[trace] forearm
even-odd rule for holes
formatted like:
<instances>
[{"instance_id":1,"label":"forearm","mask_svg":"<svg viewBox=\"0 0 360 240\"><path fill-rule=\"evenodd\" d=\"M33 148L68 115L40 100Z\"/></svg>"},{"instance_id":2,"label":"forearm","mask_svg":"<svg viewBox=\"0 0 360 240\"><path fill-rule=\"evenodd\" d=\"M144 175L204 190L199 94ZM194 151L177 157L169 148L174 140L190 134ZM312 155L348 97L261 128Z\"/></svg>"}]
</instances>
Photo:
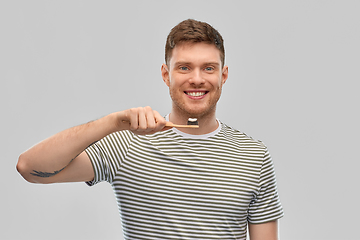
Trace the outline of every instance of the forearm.
<instances>
[{"instance_id":1,"label":"forearm","mask_svg":"<svg viewBox=\"0 0 360 240\"><path fill-rule=\"evenodd\" d=\"M109 134L118 130L116 126L116 114L111 114L98 120L68 129L56 134L45 140L39 143L20 155L17 167L22 176L27 180L31 182L37 182L48 177L55 175L63 170L67 165L90 145L95 142L101 139Z\"/></svg>"},{"instance_id":2,"label":"forearm","mask_svg":"<svg viewBox=\"0 0 360 240\"><path fill-rule=\"evenodd\" d=\"M258 224L249 224L249 232L250 240L278 240L278 222L276 219L275 221L271 221L266 223Z\"/></svg>"}]
</instances>

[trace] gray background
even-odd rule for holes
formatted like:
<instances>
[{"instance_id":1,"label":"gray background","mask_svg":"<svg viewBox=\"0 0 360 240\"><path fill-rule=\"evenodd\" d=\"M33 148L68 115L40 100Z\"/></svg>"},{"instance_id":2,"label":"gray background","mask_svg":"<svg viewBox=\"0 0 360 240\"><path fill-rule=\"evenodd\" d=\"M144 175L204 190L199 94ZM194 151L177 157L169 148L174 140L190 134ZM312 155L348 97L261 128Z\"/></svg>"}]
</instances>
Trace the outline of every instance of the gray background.
<instances>
[{"instance_id":1,"label":"gray background","mask_svg":"<svg viewBox=\"0 0 360 240\"><path fill-rule=\"evenodd\" d=\"M90 188L83 183L46 185L29 184L14 170L19 154L43 139L59 131L103 116L112 112L129 108L149 105L164 115L170 111L170 100L167 87L161 80L160 67L163 62L165 38L172 27L188 17L208 22L221 32L225 40L226 62L229 67L229 78L218 106L218 116L221 120L266 143L271 151L275 163L279 192L286 215L281 221L281 239L299 240L308 239L358 239L359 209L358 178L359 144L359 123L360 9L360 1L179 1L25 1L1 1L0 8L1 150L1 170L0 239L121 239L120 220L111 187L106 182Z\"/></svg>"}]
</instances>

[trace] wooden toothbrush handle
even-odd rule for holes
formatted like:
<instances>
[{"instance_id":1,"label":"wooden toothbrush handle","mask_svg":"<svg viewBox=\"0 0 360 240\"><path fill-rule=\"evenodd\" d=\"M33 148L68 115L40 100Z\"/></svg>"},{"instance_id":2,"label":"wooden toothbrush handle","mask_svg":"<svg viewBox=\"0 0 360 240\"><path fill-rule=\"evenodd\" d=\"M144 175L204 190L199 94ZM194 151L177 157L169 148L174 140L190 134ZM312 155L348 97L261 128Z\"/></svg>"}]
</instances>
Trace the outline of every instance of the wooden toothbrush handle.
<instances>
[{"instance_id":1,"label":"wooden toothbrush handle","mask_svg":"<svg viewBox=\"0 0 360 240\"><path fill-rule=\"evenodd\" d=\"M199 128L199 125L182 125L174 124L170 122L167 122L165 126L168 127L184 128ZM130 122L126 121L122 121L125 123L127 122L128 123Z\"/></svg>"},{"instance_id":2,"label":"wooden toothbrush handle","mask_svg":"<svg viewBox=\"0 0 360 240\"><path fill-rule=\"evenodd\" d=\"M199 128L199 125L179 125L168 122L167 122L165 126L170 127L185 128Z\"/></svg>"}]
</instances>

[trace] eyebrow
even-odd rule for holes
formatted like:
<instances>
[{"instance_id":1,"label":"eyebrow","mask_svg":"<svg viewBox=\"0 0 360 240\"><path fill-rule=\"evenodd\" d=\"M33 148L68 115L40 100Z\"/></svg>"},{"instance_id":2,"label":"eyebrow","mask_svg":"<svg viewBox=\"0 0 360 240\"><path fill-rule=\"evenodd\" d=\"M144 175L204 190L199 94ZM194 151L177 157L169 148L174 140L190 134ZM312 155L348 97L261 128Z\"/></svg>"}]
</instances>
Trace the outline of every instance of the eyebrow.
<instances>
[{"instance_id":1,"label":"eyebrow","mask_svg":"<svg viewBox=\"0 0 360 240\"><path fill-rule=\"evenodd\" d=\"M184 61L178 61L180 62L175 62L174 66L183 65L190 65L193 63ZM220 63L216 62L204 62L206 63L202 64L203 66L208 65L213 65L220 66Z\"/></svg>"}]
</instances>

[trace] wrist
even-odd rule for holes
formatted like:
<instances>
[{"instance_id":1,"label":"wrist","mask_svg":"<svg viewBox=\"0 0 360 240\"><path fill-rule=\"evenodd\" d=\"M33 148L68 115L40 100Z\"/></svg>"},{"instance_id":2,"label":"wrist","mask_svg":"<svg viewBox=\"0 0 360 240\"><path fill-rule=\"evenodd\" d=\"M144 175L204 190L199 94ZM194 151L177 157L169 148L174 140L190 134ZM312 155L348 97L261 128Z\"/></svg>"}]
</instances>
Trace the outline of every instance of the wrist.
<instances>
[{"instance_id":1,"label":"wrist","mask_svg":"<svg viewBox=\"0 0 360 240\"><path fill-rule=\"evenodd\" d=\"M126 130L128 129L128 122L126 122L124 116L123 112L115 112L113 113L112 113L107 116L110 122L109 121L109 126L111 126L111 131L114 132Z\"/></svg>"}]
</instances>

